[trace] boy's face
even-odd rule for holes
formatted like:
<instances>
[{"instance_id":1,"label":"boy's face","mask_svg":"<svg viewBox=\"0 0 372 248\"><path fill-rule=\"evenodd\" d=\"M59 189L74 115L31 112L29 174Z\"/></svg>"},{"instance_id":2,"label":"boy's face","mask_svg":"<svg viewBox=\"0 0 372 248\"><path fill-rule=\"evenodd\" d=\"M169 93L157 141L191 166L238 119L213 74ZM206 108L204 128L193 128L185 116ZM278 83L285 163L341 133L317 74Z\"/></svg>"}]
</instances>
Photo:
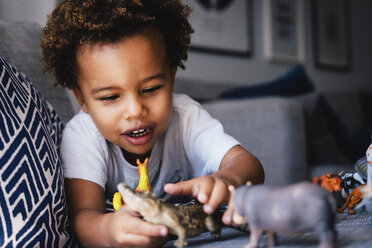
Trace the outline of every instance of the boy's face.
<instances>
[{"instance_id":1,"label":"boy's face","mask_svg":"<svg viewBox=\"0 0 372 248\"><path fill-rule=\"evenodd\" d=\"M82 106L82 110L90 115L98 129L105 138L130 153L137 154L143 154L150 151L158 139L166 130L170 121L172 113L172 95L176 68L171 69L168 62L163 41L158 33L152 34L139 34L123 39L116 43L101 43L90 45L82 45L77 51L78 79L80 89L74 89L75 95Z\"/></svg>"}]
</instances>

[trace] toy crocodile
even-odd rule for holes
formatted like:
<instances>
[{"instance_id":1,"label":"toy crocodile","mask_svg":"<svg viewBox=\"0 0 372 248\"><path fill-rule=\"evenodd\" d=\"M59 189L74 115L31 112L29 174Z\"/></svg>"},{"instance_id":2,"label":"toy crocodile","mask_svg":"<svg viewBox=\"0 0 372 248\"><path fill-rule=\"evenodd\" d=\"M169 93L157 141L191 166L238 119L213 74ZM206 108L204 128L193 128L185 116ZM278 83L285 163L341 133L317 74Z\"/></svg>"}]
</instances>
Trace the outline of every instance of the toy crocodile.
<instances>
[{"instance_id":1,"label":"toy crocodile","mask_svg":"<svg viewBox=\"0 0 372 248\"><path fill-rule=\"evenodd\" d=\"M125 200L125 203L131 208L139 212L145 220L155 224L162 224L167 226L169 233L179 236L174 244L176 247L181 248L185 245L187 245L186 238L193 237L209 230L215 235L219 235L221 230L221 223L217 222L217 216L207 215L203 210L202 205L198 204L182 206L184 205L177 206L167 203L156 197L153 193L146 191L139 192L130 188L124 183L119 183L117 187L119 192Z\"/></svg>"}]
</instances>

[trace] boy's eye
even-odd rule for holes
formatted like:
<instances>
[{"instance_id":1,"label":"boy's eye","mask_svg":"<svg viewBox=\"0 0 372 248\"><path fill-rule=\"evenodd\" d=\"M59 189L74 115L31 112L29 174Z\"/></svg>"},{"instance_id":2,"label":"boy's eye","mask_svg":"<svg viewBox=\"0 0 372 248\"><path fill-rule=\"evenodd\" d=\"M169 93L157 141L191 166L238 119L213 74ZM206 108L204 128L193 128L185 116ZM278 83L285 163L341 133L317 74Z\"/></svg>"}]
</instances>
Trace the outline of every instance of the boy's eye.
<instances>
[{"instance_id":1,"label":"boy's eye","mask_svg":"<svg viewBox=\"0 0 372 248\"><path fill-rule=\"evenodd\" d=\"M102 97L99 99L102 101L109 101L117 99L119 96L120 95L110 95L112 96Z\"/></svg>"},{"instance_id":2,"label":"boy's eye","mask_svg":"<svg viewBox=\"0 0 372 248\"><path fill-rule=\"evenodd\" d=\"M143 89L142 92L144 94L148 93L152 93L161 88L163 86L160 85L158 86L152 87Z\"/></svg>"}]
</instances>

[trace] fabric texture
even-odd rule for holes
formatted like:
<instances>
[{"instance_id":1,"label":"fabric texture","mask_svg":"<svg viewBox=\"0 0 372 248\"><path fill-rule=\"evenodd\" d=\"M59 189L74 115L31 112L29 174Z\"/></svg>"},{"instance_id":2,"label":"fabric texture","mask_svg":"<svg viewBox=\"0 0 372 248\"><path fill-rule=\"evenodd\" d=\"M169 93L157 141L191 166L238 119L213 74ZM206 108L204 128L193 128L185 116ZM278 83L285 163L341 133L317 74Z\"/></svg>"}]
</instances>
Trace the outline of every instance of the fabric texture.
<instances>
[{"instance_id":1,"label":"fabric texture","mask_svg":"<svg viewBox=\"0 0 372 248\"><path fill-rule=\"evenodd\" d=\"M0 247L69 247L72 243L72 239L68 232L68 223L61 165L57 151L61 136L63 125L56 112L27 78L5 59L0 56L0 180Z\"/></svg>"},{"instance_id":2,"label":"fabric texture","mask_svg":"<svg viewBox=\"0 0 372 248\"><path fill-rule=\"evenodd\" d=\"M175 95L173 97L173 114L169 127L162 137L157 141L153 149L148 163L149 177L154 194L167 200L172 200L163 191L164 184L177 182L212 173L218 170L223 157L229 149L240 143L225 133L220 123L214 119L196 102L184 95ZM119 147L107 141L100 133L89 115L81 111L67 125L64 131L60 152L63 164L65 178L77 178L92 181L98 184L105 190L106 198L112 198L113 193L117 191L116 187L119 182L124 181L132 188L137 188L139 178L137 167L130 164L126 161Z\"/></svg>"},{"instance_id":3,"label":"fabric texture","mask_svg":"<svg viewBox=\"0 0 372 248\"><path fill-rule=\"evenodd\" d=\"M220 98L225 99L231 99L252 97L271 96L294 96L308 93L314 91L314 87L313 84L307 75L303 66L299 65L294 67L282 76L270 82L257 84L259 85L238 87L234 89L223 92L220 96Z\"/></svg>"},{"instance_id":4,"label":"fabric texture","mask_svg":"<svg viewBox=\"0 0 372 248\"><path fill-rule=\"evenodd\" d=\"M226 132L236 138L241 144L246 149L252 153L260 160L265 171L265 184L276 185L284 185L301 180L306 179L307 172L306 163L305 134L304 130L305 126L302 107L298 102L278 97L267 97L259 100L251 99L227 100L204 104L205 108L212 116L220 121L225 128Z\"/></svg>"},{"instance_id":5,"label":"fabric texture","mask_svg":"<svg viewBox=\"0 0 372 248\"><path fill-rule=\"evenodd\" d=\"M59 86L53 86L53 79L46 73L42 73L42 65L41 61L42 53L40 45L40 40L42 28L38 23L16 22L9 22L0 20L0 55L10 59L12 63L30 79L38 90L55 109L64 123L73 117L74 113L70 97L69 96L67 90Z\"/></svg>"},{"instance_id":6,"label":"fabric texture","mask_svg":"<svg viewBox=\"0 0 372 248\"><path fill-rule=\"evenodd\" d=\"M336 214L335 227L337 234L337 247L350 248L368 248L372 247L372 237L371 233L372 227L372 219L369 219L366 211L363 208L358 210L356 215L349 215L346 210L345 212ZM224 227L222 230L221 236L217 237L213 236L210 232L205 232L199 236L187 239L188 244L187 248L215 248L238 247L243 247L248 244L250 237L250 233L243 232L230 228ZM319 247L319 239L316 233L314 231L310 232L299 233L288 235L278 234L278 247L283 248L315 248ZM264 231L259 243L259 247L265 247L267 239L267 234ZM162 248L169 248L174 247L174 240L173 240L166 243Z\"/></svg>"}]
</instances>

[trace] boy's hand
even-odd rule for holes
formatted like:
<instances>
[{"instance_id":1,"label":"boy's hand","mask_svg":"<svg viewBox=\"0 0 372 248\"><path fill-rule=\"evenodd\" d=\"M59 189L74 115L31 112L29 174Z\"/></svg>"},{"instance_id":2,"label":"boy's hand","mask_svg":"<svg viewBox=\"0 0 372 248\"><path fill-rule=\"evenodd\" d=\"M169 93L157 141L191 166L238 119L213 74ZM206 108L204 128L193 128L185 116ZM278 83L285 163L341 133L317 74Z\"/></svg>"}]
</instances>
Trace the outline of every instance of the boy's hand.
<instances>
[{"instance_id":1,"label":"boy's hand","mask_svg":"<svg viewBox=\"0 0 372 248\"><path fill-rule=\"evenodd\" d=\"M145 221L143 221L137 212L133 211L125 205L120 208L120 209L110 216L111 217L108 221L108 227L106 233L111 236L110 240L114 241L113 246L118 247L126 246L135 247L158 247L166 242L166 238L168 231L166 227L162 225L155 225Z\"/></svg>"},{"instance_id":2,"label":"boy's hand","mask_svg":"<svg viewBox=\"0 0 372 248\"><path fill-rule=\"evenodd\" d=\"M218 170L213 174L200 177L174 184L166 184L164 187L165 192L172 195L190 195L198 199L202 203L204 203L204 210L208 215L215 211L219 204L223 202L228 203L228 207L223 216L222 221L227 225L232 225L232 216L234 208L232 202L231 195L228 189L229 184L235 187L245 184L248 181L255 183L264 183L264 172L261 164L253 155L240 146L238 145L229 150L225 155L222 160Z\"/></svg>"},{"instance_id":3,"label":"boy's hand","mask_svg":"<svg viewBox=\"0 0 372 248\"><path fill-rule=\"evenodd\" d=\"M172 195L189 195L194 197L200 202L204 204L203 209L207 214L211 214L215 211L219 204L224 202L230 204L223 216L223 221L226 225L230 225L232 216L233 210L230 203L230 193L228 189L229 183L223 179L217 176L213 175L206 175L201 177L173 184L166 184L164 187L165 192Z\"/></svg>"}]
</instances>

